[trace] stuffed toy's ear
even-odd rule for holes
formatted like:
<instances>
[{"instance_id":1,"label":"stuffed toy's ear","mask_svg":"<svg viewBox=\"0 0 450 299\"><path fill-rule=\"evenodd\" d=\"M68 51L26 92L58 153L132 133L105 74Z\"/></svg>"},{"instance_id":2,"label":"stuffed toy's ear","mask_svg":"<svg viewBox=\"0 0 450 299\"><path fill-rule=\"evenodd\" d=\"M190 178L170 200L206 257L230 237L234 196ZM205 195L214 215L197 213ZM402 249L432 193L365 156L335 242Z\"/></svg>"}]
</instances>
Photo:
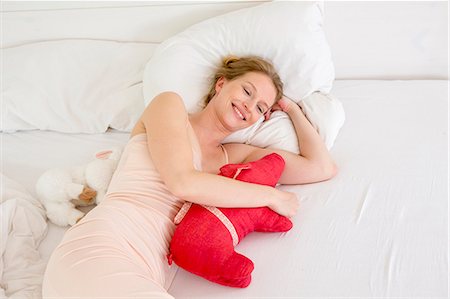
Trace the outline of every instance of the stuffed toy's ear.
<instances>
[{"instance_id":1,"label":"stuffed toy's ear","mask_svg":"<svg viewBox=\"0 0 450 299\"><path fill-rule=\"evenodd\" d=\"M97 159L104 160L108 159L111 154L112 154L112 150L104 150L106 151L101 151L97 153L96 154L95 156Z\"/></svg>"}]
</instances>

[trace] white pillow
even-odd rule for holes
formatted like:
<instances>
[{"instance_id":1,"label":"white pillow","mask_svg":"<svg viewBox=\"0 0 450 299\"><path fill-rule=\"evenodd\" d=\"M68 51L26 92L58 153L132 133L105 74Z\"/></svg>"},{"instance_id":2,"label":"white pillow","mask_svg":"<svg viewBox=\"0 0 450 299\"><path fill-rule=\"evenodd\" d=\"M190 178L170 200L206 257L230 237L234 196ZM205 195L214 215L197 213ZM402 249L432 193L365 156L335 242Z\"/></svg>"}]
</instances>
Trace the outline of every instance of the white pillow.
<instances>
[{"instance_id":1,"label":"white pillow","mask_svg":"<svg viewBox=\"0 0 450 299\"><path fill-rule=\"evenodd\" d=\"M104 133L109 127L130 132L144 108L142 94L142 77L145 64L151 56L156 46L155 44L135 43L124 43L109 41L81 40L61 40L55 41L34 43L6 49L2 49L3 60L2 73L2 131L8 132L20 130L40 129L71 133Z\"/></svg>"},{"instance_id":2,"label":"white pillow","mask_svg":"<svg viewBox=\"0 0 450 299\"><path fill-rule=\"evenodd\" d=\"M146 67L144 74L144 97L147 105L158 93L169 90L179 93L184 98L189 113L199 110L199 103L208 90L210 83L210 78L224 56L231 54L239 56L248 55L256 55L272 60L285 84L285 95L298 101L316 91L329 92L334 78L334 69L329 48L322 26L322 2L296 2L282 1L266 3L258 6L240 10L206 20L194 25L159 45Z\"/></svg>"},{"instance_id":3,"label":"white pillow","mask_svg":"<svg viewBox=\"0 0 450 299\"><path fill-rule=\"evenodd\" d=\"M246 129L240 131L239 134L233 134L224 139L222 143L230 143L237 142L249 144L264 148L273 148L282 149L296 153L300 153L300 151L294 127L289 117L286 113L279 111L272 113L270 120L263 122L262 118L254 125ZM345 114L342 103L335 97L329 94L324 94L319 92L315 92L299 102L299 104L309 121L318 132L328 149L331 149L340 129L343 125L345 120Z\"/></svg>"},{"instance_id":4,"label":"white pillow","mask_svg":"<svg viewBox=\"0 0 450 299\"><path fill-rule=\"evenodd\" d=\"M324 94L320 92L315 92L299 102L299 104L309 121L318 132L328 149L331 149L338 134L345 121L345 112L342 103L334 96L330 94Z\"/></svg>"},{"instance_id":5,"label":"white pillow","mask_svg":"<svg viewBox=\"0 0 450 299\"><path fill-rule=\"evenodd\" d=\"M262 117L256 126L254 125L246 129L242 130L237 134L235 133L228 136L221 142L225 143L244 143L263 148L272 148L288 150L289 152L299 153L299 148L295 130L293 125L288 115L281 111L276 111L271 114L270 120L264 121Z\"/></svg>"},{"instance_id":6,"label":"white pillow","mask_svg":"<svg viewBox=\"0 0 450 299\"><path fill-rule=\"evenodd\" d=\"M201 109L204 95L208 92L212 76L224 56L232 54L237 56L252 55L260 56L273 62L284 84L284 94L298 103L316 91L326 93L330 91L334 77L334 69L329 48L322 27L323 2L298 2L283 1L266 3L258 6L240 10L206 20L191 27L160 44L144 70L143 91L146 106L157 95L164 91L173 91L182 96L189 114ZM252 144L265 147L272 144L271 138L276 136L270 129L260 128L261 121L244 131L235 132L230 138L236 142L248 142ZM283 141L283 146L297 144L295 136L288 134L289 142ZM264 122L264 124L291 122L285 116L283 121ZM253 136L257 131L264 139ZM292 150L292 146L288 146L287 150ZM275 130L283 130L284 126ZM257 141L264 141L260 145Z\"/></svg>"}]
</instances>

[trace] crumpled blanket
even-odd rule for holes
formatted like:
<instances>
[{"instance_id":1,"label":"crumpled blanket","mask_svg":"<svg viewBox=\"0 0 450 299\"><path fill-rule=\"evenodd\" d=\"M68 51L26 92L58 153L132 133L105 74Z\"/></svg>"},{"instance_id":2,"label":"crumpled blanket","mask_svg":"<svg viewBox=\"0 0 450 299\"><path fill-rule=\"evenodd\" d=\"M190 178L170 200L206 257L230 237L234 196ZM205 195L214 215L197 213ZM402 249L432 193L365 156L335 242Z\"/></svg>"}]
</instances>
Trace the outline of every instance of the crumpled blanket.
<instances>
[{"instance_id":1,"label":"crumpled blanket","mask_svg":"<svg viewBox=\"0 0 450 299\"><path fill-rule=\"evenodd\" d=\"M39 245L47 233L47 226L45 210L37 198L33 197L24 187L0 173L1 192L0 203L1 214L0 243L1 254L0 267L0 298L42 298L41 289L44 271L46 266L38 250Z\"/></svg>"}]
</instances>

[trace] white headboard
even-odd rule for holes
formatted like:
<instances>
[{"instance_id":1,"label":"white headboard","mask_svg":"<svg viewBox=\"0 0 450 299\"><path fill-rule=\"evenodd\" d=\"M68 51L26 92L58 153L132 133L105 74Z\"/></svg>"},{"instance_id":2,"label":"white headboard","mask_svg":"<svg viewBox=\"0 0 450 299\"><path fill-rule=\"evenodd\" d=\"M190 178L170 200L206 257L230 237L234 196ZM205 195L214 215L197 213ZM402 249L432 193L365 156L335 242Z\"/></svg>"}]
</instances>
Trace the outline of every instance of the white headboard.
<instances>
[{"instance_id":1,"label":"white headboard","mask_svg":"<svg viewBox=\"0 0 450 299\"><path fill-rule=\"evenodd\" d=\"M348 2L332 1L325 3L325 30L330 44L335 65L337 79L448 79L448 1L408 2ZM204 19L238 9L260 4L266 1L211 1L193 2L167 1L145 2L11 2L2 2L2 48L11 47L32 42L62 39L92 39L111 40L123 42L135 42L158 43L189 26Z\"/></svg>"},{"instance_id":2,"label":"white headboard","mask_svg":"<svg viewBox=\"0 0 450 299\"><path fill-rule=\"evenodd\" d=\"M248 1L226 2L211 1L195 2L166 1L138 2L61 2L3 2L3 47L7 47L35 41L62 39L93 39L110 40L126 42L144 42L159 43L187 27L202 20L231 11L256 5L264 1Z\"/></svg>"}]
</instances>

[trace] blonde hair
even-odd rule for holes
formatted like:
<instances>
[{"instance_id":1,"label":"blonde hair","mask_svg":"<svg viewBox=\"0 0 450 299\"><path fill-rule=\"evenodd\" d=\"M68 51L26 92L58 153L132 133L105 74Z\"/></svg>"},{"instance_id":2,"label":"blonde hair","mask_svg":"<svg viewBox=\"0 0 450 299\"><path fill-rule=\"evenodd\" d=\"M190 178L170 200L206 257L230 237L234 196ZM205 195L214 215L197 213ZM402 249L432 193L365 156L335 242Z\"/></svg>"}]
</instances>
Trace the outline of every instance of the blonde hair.
<instances>
[{"instance_id":1,"label":"blonde hair","mask_svg":"<svg viewBox=\"0 0 450 299\"><path fill-rule=\"evenodd\" d=\"M265 74L271 78L277 92L275 100L279 100L282 96L283 92L283 84L279 76L271 62L269 62L260 57L256 56L237 57L235 56L228 56L223 58L221 66L217 70L212 80L212 83L209 91L204 100L204 106L206 106L216 94L215 86L218 80L223 77L228 80L233 80L249 72L257 72Z\"/></svg>"}]
</instances>

